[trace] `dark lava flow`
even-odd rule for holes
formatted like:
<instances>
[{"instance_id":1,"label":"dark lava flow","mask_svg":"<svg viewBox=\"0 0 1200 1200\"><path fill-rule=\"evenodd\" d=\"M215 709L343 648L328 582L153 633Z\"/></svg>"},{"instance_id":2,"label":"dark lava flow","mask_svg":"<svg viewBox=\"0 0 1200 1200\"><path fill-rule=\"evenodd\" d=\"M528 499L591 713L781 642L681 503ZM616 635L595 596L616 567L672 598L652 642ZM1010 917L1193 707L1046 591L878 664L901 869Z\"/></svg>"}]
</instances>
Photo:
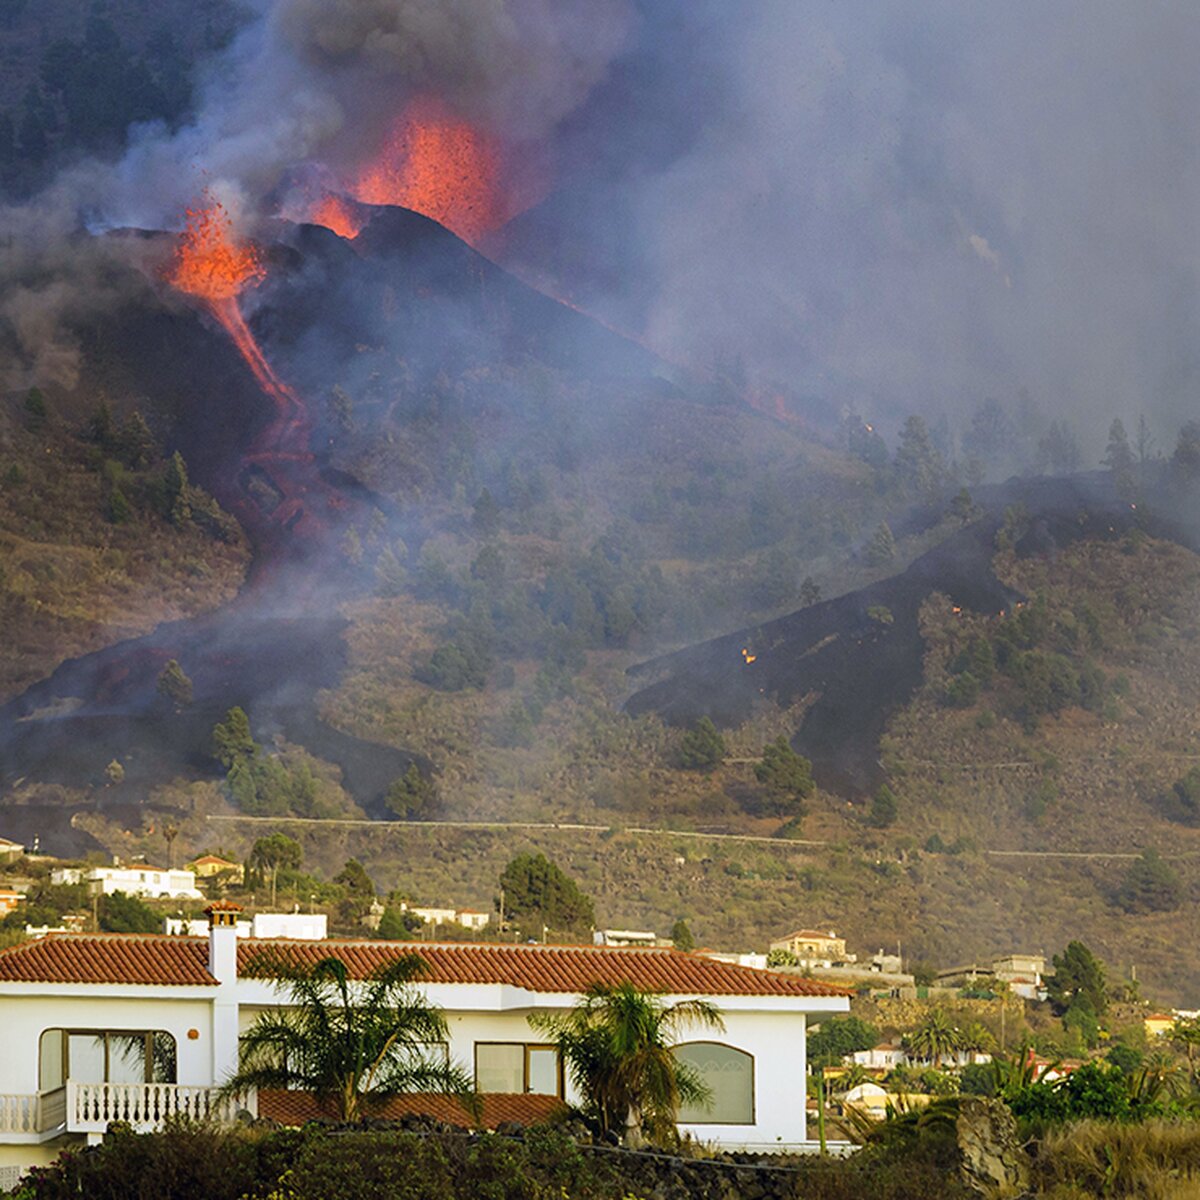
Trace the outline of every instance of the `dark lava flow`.
<instances>
[{"instance_id":1,"label":"dark lava flow","mask_svg":"<svg viewBox=\"0 0 1200 1200\"><path fill-rule=\"evenodd\" d=\"M385 789L420 756L342 734L319 719L315 693L335 686L346 668L345 621L329 614L362 582L339 561L336 542L348 519L375 507L388 514L392 506L298 442L295 419L288 430L231 342L210 316L130 270L126 304L77 330L88 360L84 375L95 390L140 397L144 408L166 420L194 478L240 519L256 550L247 584L231 604L199 619L165 624L149 634L70 661L0 709L0 788L26 781L84 790L87 802L4 803L4 834L64 856L100 848L72 819L80 811L99 811L136 828L148 790L176 778L220 777L210 751L211 729L234 704L248 711L255 739L269 748L277 735L340 767L345 790L373 817L386 817ZM650 380L660 366L650 353L517 281L431 220L405 210L381 207L354 246L319 226L278 224L265 285L243 299L247 323L285 384L306 402L303 437L320 417L313 404L339 382L355 387L372 367L362 345L402 348L416 388L465 368L532 359L581 375ZM158 674L173 657L193 681L194 701L180 712L156 692ZM104 767L116 758L126 770L122 784L108 787ZM164 235L125 230L121 235L149 242ZM315 520L301 520L304 505L316 505Z\"/></svg>"},{"instance_id":2,"label":"dark lava flow","mask_svg":"<svg viewBox=\"0 0 1200 1200\"><path fill-rule=\"evenodd\" d=\"M635 665L628 673L635 682L655 676L626 702L631 714L655 712L672 725L685 725L708 715L717 725L730 726L747 720L756 702L765 697L786 707L810 695L814 697L791 744L813 762L814 777L824 787L844 795L860 796L873 791L884 778L877 749L888 718L908 701L922 681L924 645L918 626L919 607L932 592L942 592L956 605L977 613L999 613L1024 598L1001 582L993 572L994 541L1008 505L1023 503L1029 513L1028 530L1016 548L1022 556L1050 552L1077 539L1119 537L1135 526L1197 550L1197 524L1165 490L1139 512L1114 495L1106 476L1100 474L1012 481L976 492L984 515L915 560L903 573L768 622ZM871 608L890 610L890 624L868 614Z\"/></svg>"}]
</instances>

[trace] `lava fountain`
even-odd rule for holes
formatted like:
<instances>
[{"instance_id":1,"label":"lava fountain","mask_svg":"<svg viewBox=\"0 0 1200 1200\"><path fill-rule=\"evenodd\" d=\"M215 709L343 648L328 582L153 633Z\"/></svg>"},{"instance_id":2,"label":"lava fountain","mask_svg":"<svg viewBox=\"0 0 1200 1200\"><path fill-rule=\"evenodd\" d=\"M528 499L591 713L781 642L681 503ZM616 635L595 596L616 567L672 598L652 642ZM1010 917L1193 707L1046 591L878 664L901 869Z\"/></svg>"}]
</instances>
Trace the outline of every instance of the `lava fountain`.
<instances>
[{"instance_id":1,"label":"lava fountain","mask_svg":"<svg viewBox=\"0 0 1200 1200\"><path fill-rule=\"evenodd\" d=\"M402 206L434 219L472 245L504 223L510 214L502 182L502 150L496 140L452 114L441 102L428 96L412 100L397 120L378 158L361 172L349 191L362 203Z\"/></svg>"}]
</instances>

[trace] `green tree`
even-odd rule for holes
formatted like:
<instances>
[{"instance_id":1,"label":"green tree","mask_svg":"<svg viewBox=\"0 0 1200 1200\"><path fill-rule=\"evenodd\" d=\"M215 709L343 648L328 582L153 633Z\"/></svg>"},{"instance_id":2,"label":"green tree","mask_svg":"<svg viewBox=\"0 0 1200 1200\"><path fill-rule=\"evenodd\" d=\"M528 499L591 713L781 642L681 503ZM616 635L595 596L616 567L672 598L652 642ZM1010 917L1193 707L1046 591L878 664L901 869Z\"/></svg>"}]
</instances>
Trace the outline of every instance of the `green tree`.
<instances>
[{"instance_id":1,"label":"green tree","mask_svg":"<svg viewBox=\"0 0 1200 1200\"><path fill-rule=\"evenodd\" d=\"M116 440L115 448L122 463L132 469L141 470L157 458L159 451L158 443L140 411L135 410L122 425Z\"/></svg>"},{"instance_id":2,"label":"green tree","mask_svg":"<svg viewBox=\"0 0 1200 1200\"><path fill-rule=\"evenodd\" d=\"M1117 494L1127 498L1133 494L1135 485L1134 473L1135 457L1122 421L1118 418L1113 420L1110 427L1105 455L1102 461L1111 473Z\"/></svg>"},{"instance_id":3,"label":"green tree","mask_svg":"<svg viewBox=\"0 0 1200 1200\"><path fill-rule=\"evenodd\" d=\"M947 471L941 455L934 445L925 422L920 416L911 415L906 420L899 434L893 466L897 481L903 490L926 501L932 501L947 479Z\"/></svg>"},{"instance_id":4,"label":"green tree","mask_svg":"<svg viewBox=\"0 0 1200 1200\"><path fill-rule=\"evenodd\" d=\"M255 840L247 861L250 871L260 876L270 876L272 905L276 902L278 873L282 869L298 870L302 861L302 848L298 842L284 834L277 832Z\"/></svg>"},{"instance_id":5,"label":"green tree","mask_svg":"<svg viewBox=\"0 0 1200 1200\"><path fill-rule=\"evenodd\" d=\"M1177 818L1191 824L1200 823L1200 767L1193 767L1172 785L1172 792Z\"/></svg>"},{"instance_id":6,"label":"green tree","mask_svg":"<svg viewBox=\"0 0 1200 1200\"><path fill-rule=\"evenodd\" d=\"M1104 967L1081 941L1071 941L1062 955L1055 955L1051 961L1055 972L1046 979L1047 996L1055 1012L1060 1015L1066 1012L1077 995L1085 997L1095 1015L1102 1017L1109 1007Z\"/></svg>"},{"instance_id":7,"label":"green tree","mask_svg":"<svg viewBox=\"0 0 1200 1200\"><path fill-rule=\"evenodd\" d=\"M855 1052L868 1050L880 1043L879 1029L853 1014L845 1017L830 1017L821 1021L819 1025L810 1029L807 1035L807 1049L809 1062L814 1067L820 1067L836 1065Z\"/></svg>"},{"instance_id":8,"label":"green tree","mask_svg":"<svg viewBox=\"0 0 1200 1200\"><path fill-rule=\"evenodd\" d=\"M119 890L109 895L100 896L97 903L97 912L100 929L105 932L118 933L159 933L162 927L162 917L153 909L136 897L127 895Z\"/></svg>"},{"instance_id":9,"label":"green tree","mask_svg":"<svg viewBox=\"0 0 1200 1200\"><path fill-rule=\"evenodd\" d=\"M1131 865L1115 894L1115 902L1126 912L1132 914L1175 911L1182 903L1183 891L1179 876L1161 857L1155 849L1147 848Z\"/></svg>"},{"instance_id":10,"label":"green tree","mask_svg":"<svg viewBox=\"0 0 1200 1200\"><path fill-rule=\"evenodd\" d=\"M1171 461L1171 466L1174 477L1181 483L1190 484L1200 477L1200 422L1192 420L1187 422L1181 427Z\"/></svg>"},{"instance_id":11,"label":"green tree","mask_svg":"<svg viewBox=\"0 0 1200 1200\"><path fill-rule=\"evenodd\" d=\"M1036 462L1039 470L1055 475L1072 473L1080 467L1081 455L1075 433L1067 421L1052 421L1046 433L1039 441Z\"/></svg>"},{"instance_id":12,"label":"green tree","mask_svg":"<svg viewBox=\"0 0 1200 1200\"><path fill-rule=\"evenodd\" d=\"M472 1113L479 1111L470 1076L458 1065L440 1058L435 1049L450 1040L444 1015L413 984L426 970L425 962L415 954L402 954L360 981L352 980L345 962L330 956L308 966L275 953L251 965L250 973L275 981L288 1004L261 1014L241 1039L239 1070L223 1086L227 1094L238 1094L252 1087L302 1090L314 1094L336 1120L355 1123L373 1114L398 1095L419 1091L456 1095Z\"/></svg>"},{"instance_id":13,"label":"green tree","mask_svg":"<svg viewBox=\"0 0 1200 1200\"><path fill-rule=\"evenodd\" d=\"M193 699L193 684L176 659L169 659L156 681L156 690L174 705L179 710L191 704Z\"/></svg>"},{"instance_id":14,"label":"green tree","mask_svg":"<svg viewBox=\"0 0 1200 1200\"><path fill-rule=\"evenodd\" d=\"M416 764L412 763L404 775L391 784L384 800L388 810L402 820L416 820L427 816L437 798L437 788L432 779L423 776Z\"/></svg>"},{"instance_id":15,"label":"green tree","mask_svg":"<svg viewBox=\"0 0 1200 1200\"><path fill-rule=\"evenodd\" d=\"M23 403L26 425L32 431L40 431L46 426L48 418L48 411L44 396L40 389L36 387L31 387L28 392Z\"/></svg>"},{"instance_id":16,"label":"green tree","mask_svg":"<svg viewBox=\"0 0 1200 1200\"><path fill-rule=\"evenodd\" d=\"M762 759L754 767L755 776L759 783L764 785L777 813L797 815L802 808L801 801L812 793L815 787L811 772L811 762L794 751L785 737L781 736L763 747Z\"/></svg>"},{"instance_id":17,"label":"green tree","mask_svg":"<svg viewBox=\"0 0 1200 1200\"><path fill-rule=\"evenodd\" d=\"M126 524L133 517L133 511L129 501L120 485L114 485L109 492L107 506L107 519L114 525Z\"/></svg>"},{"instance_id":18,"label":"green tree","mask_svg":"<svg viewBox=\"0 0 1200 1200\"><path fill-rule=\"evenodd\" d=\"M119 760L113 758L107 766L105 770L105 775L110 785L116 785L121 783L125 777L125 769Z\"/></svg>"},{"instance_id":19,"label":"green tree","mask_svg":"<svg viewBox=\"0 0 1200 1200\"><path fill-rule=\"evenodd\" d=\"M592 902L558 866L541 854L523 853L513 858L506 866L500 878L504 913L513 919L529 934L540 935L543 927L582 934L591 930L595 920Z\"/></svg>"},{"instance_id":20,"label":"green tree","mask_svg":"<svg viewBox=\"0 0 1200 1200\"><path fill-rule=\"evenodd\" d=\"M897 816L897 803L895 795L885 782L880 787L873 797L867 820L868 824L875 828L881 829L890 827L895 821Z\"/></svg>"},{"instance_id":21,"label":"green tree","mask_svg":"<svg viewBox=\"0 0 1200 1200\"><path fill-rule=\"evenodd\" d=\"M472 514L472 524L477 533L485 537L493 537L499 532L501 520L500 508L489 489L484 487L474 504Z\"/></svg>"},{"instance_id":22,"label":"green tree","mask_svg":"<svg viewBox=\"0 0 1200 1200\"><path fill-rule=\"evenodd\" d=\"M700 719L693 728L685 733L680 744L679 759L680 764L684 769L708 770L719 764L726 755L726 746L723 738L709 717L705 716Z\"/></svg>"},{"instance_id":23,"label":"green tree","mask_svg":"<svg viewBox=\"0 0 1200 1200\"><path fill-rule=\"evenodd\" d=\"M695 1071L677 1060L670 1049L689 1028L723 1030L720 1012L709 1002L697 999L668 1005L656 994L641 992L628 983L609 985L596 983L589 988L578 1005L567 1014L537 1014L529 1018L532 1027L552 1038L589 1115L604 1133L624 1134L628 1144L635 1147L643 1134L658 1144L667 1144L675 1137L675 1122L681 1105L702 1105L710 1100L710 1092Z\"/></svg>"},{"instance_id":24,"label":"green tree","mask_svg":"<svg viewBox=\"0 0 1200 1200\"><path fill-rule=\"evenodd\" d=\"M695 940L685 919L680 916L672 926L670 937L674 948L683 952L691 952L695 946Z\"/></svg>"},{"instance_id":25,"label":"green tree","mask_svg":"<svg viewBox=\"0 0 1200 1200\"><path fill-rule=\"evenodd\" d=\"M367 912L375 898L375 886L361 862L354 858L347 860L342 869L334 878L333 882L345 889L348 903L348 911L358 918Z\"/></svg>"},{"instance_id":26,"label":"green tree","mask_svg":"<svg viewBox=\"0 0 1200 1200\"><path fill-rule=\"evenodd\" d=\"M886 522L881 522L877 527L865 549L865 560L869 566L882 566L892 562L895 556L896 546L892 532Z\"/></svg>"},{"instance_id":27,"label":"green tree","mask_svg":"<svg viewBox=\"0 0 1200 1200\"><path fill-rule=\"evenodd\" d=\"M257 756L259 748L252 738L247 714L241 707L235 706L228 711L223 722L217 724L214 728L212 738L212 751L215 758L228 769L238 763L247 764Z\"/></svg>"},{"instance_id":28,"label":"green tree","mask_svg":"<svg viewBox=\"0 0 1200 1200\"><path fill-rule=\"evenodd\" d=\"M935 1070L939 1068L942 1058L963 1048L963 1034L950 1020L946 1013L941 1010L933 1010L918 1027L905 1037L904 1045L913 1053L923 1058L930 1059Z\"/></svg>"},{"instance_id":29,"label":"green tree","mask_svg":"<svg viewBox=\"0 0 1200 1200\"><path fill-rule=\"evenodd\" d=\"M964 487L953 498L950 505L950 514L962 525L967 525L978 515L979 511L966 487Z\"/></svg>"}]
</instances>

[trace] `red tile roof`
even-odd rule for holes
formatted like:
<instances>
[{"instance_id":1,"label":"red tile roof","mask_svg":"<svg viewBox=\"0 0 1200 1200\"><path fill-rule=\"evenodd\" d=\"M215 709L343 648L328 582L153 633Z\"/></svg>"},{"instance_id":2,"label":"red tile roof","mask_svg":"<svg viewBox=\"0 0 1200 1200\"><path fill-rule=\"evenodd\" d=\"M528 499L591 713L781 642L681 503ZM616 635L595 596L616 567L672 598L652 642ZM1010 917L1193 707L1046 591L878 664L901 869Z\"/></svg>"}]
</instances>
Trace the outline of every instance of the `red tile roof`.
<instances>
[{"instance_id":1,"label":"red tile roof","mask_svg":"<svg viewBox=\"0 0 1200 1200\"><path fill-rule=\"evenodd\" d=\"M481 1095L482 1108L480 1125L489 1130L502 1123L512 1121L527 1125L544 1121L566 1109L564 1102L553 1095L488 1093ZM404 1116L425 1115L456 1126L473 1127L475 1122L465 1108L453 1097L433 1094L414 1094L395 1097L371 1116L386 1120L397 1120ZM286 1125L299 1125L311 1120L331 1120L335 1117L329 1107L319 1105L314 1095L304 1091L259 1090L257 1097L258 1115Z\"/></svg>"},{"instance_id":2,"label":"red tile roof","mask_svg":"<svg viewBox=\"0 0 1200 1200\"><path fill-rule=\"evenodd\" d=\"M417 952L427 965L422 980L436 983L507 984L534 992L574 994L596 983L616 984L628 982L641 990L700 995L843 996L852 994L847 989L806 978L757 970L667 949L621 949L605 947L486 944L421 944L357 941L238 940L238 974L249 974L253 962L263 954L284 954L303 965L334 955L346 963L352 978L364 978L398 956ZM0 952L0 981L187 985L215 983L208 971L208 939L155 935L53 934Z\"/></svg>"},{"instance_id":3,"label":"red tile roof","mask_svg":"<svg viewBox=\"0 0 1200 1200\"><path fill-rule=\"evenodd\" d=\"M840 996L853 994L843 988L810 979L751 969L669 949L634 949L582 946L559 946L465 943L408 945L391 942L343 942L317 941L260 943L245 941L239 943L239 973L248 971L252 962L267 946L307 965L334 954L346 964L353 978L364 978L400 954L417 953L427 965L422 980L439 983L507 984L541 993L579 993L595 983L618 984L626 981L643 990L685 994L728 995Z\"/></svg>"},{"instance_id":4,"label":"red tile roof","mask_svg":"<svg viewBox=\"0 0 1200 1200\"><path fill-rule=\"evenodd\" d=\"M207 970L207 940L155 935L51 934L0 952L0 981L69 983L167 985L211 985L216 983Z\"/></svg>"}]
</instances>

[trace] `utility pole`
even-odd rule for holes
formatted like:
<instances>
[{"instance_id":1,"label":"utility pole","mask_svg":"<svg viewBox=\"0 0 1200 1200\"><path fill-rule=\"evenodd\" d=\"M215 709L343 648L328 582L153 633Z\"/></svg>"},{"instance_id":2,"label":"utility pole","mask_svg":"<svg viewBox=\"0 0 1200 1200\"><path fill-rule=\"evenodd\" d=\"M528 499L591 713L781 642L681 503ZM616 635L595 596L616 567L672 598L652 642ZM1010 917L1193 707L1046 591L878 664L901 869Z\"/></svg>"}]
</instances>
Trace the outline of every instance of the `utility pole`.
<instances>
[{"instance_id":1,"label":"utility pole","mask_svg":"<svg viewBox=\"0 0 1200 1200\"><path fill-rule=\"evenodd\" d=\"M505 894L504 887L501 885L499 897L499 932L502 938L505 931Z\"/></svg>"}]
</instances>

